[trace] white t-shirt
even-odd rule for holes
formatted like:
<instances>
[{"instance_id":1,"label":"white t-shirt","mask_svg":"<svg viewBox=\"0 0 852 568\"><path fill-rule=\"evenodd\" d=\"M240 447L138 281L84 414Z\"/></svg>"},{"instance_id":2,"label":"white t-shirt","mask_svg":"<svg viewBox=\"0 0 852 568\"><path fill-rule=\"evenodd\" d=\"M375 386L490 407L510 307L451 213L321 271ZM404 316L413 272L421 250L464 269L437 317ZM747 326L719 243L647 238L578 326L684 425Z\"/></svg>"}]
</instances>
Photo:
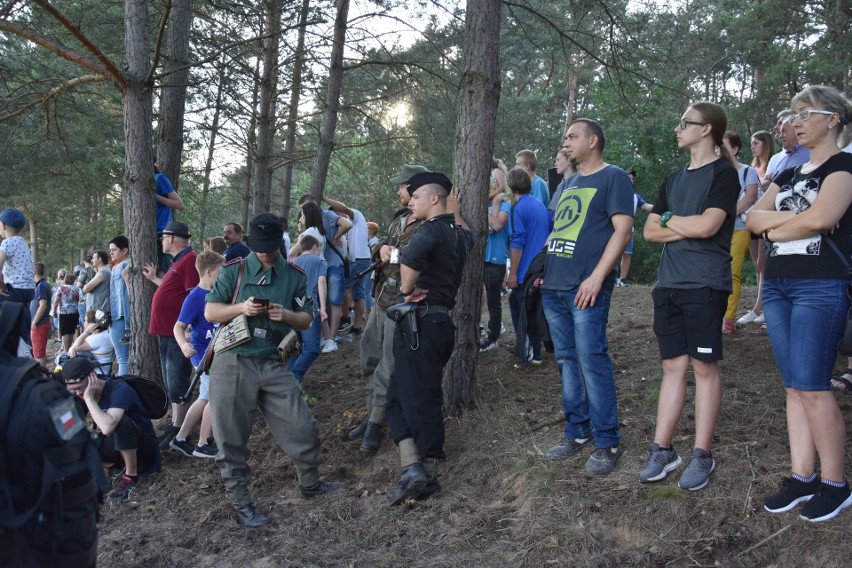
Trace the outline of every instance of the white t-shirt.
<instances>
[{"instance_id":1,"label":"white t-shirt","mask_svg":"<svg viewBox=\"0 0 852 568\"><path fill-rule=\"evenodd\" d=\"M326 239L319 231L316 227L310 227L302 232L297 238L297 244L301 241L302 236L309 235L315 238L319 241L322 252L325 251Z\"/></svg>"},{"instance_id":2,"label":"white t-shirt","mask_svg":"<svg viewBox=\"0 0 852 568\"><path fill-rule=\"evenodd\" d=\"M366 221L363 215L360 211L353 209L352 227L347 233L349 256L350 260L363 259L369 259L371 255L369 244L369 232Z\"/></svg>"},{"instance_id":3,"label":"white t-shirt","mask_svg":"<svg viewBox=\"0 0 852 568\"><path fill-rule=\"evenodd\" d=\"M17 289L34 289L35 285L33 278L33 264L29 249L26 242L19 234L12 237L4 239L0 245L0 251L6 254L6 260L3 266L2 273L5 283Z\"/></svg>"},{"instance_id":4,"label":"white t-shirt","mask_svg":"<svg viewBox=\"0 0 852 568\"><path fill-rule=\"evenodd\" d=\"M108 332L104 331L90 336L86 339L86 343L92 348L91 353L100 364L106 364L111 363L114 357L114 348Z\"/></svg>"}]
</instances>

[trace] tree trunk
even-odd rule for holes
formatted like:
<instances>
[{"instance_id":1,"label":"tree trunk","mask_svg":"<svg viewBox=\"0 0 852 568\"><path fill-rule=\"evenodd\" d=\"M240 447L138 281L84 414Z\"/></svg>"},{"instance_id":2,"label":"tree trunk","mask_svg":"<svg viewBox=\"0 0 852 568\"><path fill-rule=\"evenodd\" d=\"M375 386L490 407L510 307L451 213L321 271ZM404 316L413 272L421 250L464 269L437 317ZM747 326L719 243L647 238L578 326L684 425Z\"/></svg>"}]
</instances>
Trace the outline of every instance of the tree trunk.
<instances>
[{"instance_id":1,"label":"tree trunk","mask_svg":"<svg viewBox=\"0 0 852 568\"><path fill-rule=\"evenodd\" d=\"M300 12L298 36L293 70L285 140L284 155L285 162L282 185L282 200L281 215L285 220L289 219L294 161L293 163L301 85L301 79L305 56L304 51L305 36L310 0L303 0Z\"/></svg>"},{"instance_id":2,"label":"tree trunk","mask_svg":"<svg viewBox=\"0 0 852 568\"><path fill-rule=\"evenodd\" d=\"M317 201L321 201L328 172L328 168L334 144L334 137L337 121L337 116L343 76L343 57L345 45L345 38L348 19L349 0L338 0L337 13L335 21L334 35L329 73L327 98L324 122L315 164L310 192Z\"/></svg>"},{"instance_id":3,"label":"tree trunk","mask_svg":"<svg viewBox=\"0 0 852 568\"><path fill-rule=\"evenodd\" d=\"M161 172L167 175L176 191L179 189L179 182L183 142L183 134L185 107L189 69L185 68L168 74L163 78L161 92L161 101L158 125L157 164ZM187 66L188 61L190 32L193 18L192 9L192 0L171 0L171 8L166 33L165 71Z\"/></svg>"},{"instance_id":4,"label":"tree trunk","mask_svg":"<svg viewBox=\"0 0 852 568\"><path fill-rule=\"evenodd\" d=\"M22 208L26 216L29 227L30 241L29 246L33 264L39 262L38 245L38 222L27 205L25 203Z\"/></svg>"},{"instance_id":5,"label":"tree trunk","mask_svg":"<svg viewBox=\"0 0 852 568\"><path fill-rule=\"evenodd\" d=\"M279 47L281 31L282 0L264 0L264 37L262 41L263 49L263 73L260 86L260 107L258 112L257 133L257 153L255 165L255 213L269 212L271 208L271 189L272 173L271 166L274 138L276 127L276 106L279 57Z\"/></svg>"},{"instance_id":6,"label":"tree trunk","mask_svg":"<svg viewBox=\"0 0 852 568\"><path fill-rule=\"evenodd\" d=\"M256 59L253 81L254 86L253 91L252 101L250 109L251 114L246 141L246 160L243 191L243 195L241 217L241 223L244 229L248 226L249 213L251 204L251 193L255 159L256 153L257 103L258 105L259 83L257 80L259 71L259 60Z\"/></svg>"},{"instance_id":7,"label":"tree trunk","mask_svg":"<svg viewBox=\"0 0 852 568\"><path fill-rule=\"evenodd\" d=\"M207 156L205 164L204 175L200 203L200 208L201 212L199 233L203 241L206 235L206 220L207 202L209 193L212 165L221 112L223 94L226 75L224 67L219 69L219 79L216 94L216 99L214 107L214 113L211 125Z\"/></svg>"},{"instance_id":8,"label":"tree trunk","mask_svg":"<svg viewBox=\"0 0 852 568\"><path fill-rule=\"evenodd\" d=\"M472 400L478 352L484 246L487 235L486 208L497 111L500 94L499 56L500 16L501 0L468 0L467 5L463 68L459 88L459 115L455 139L454 164L454 181L461 190L461 211L471 228L475 242L466 262L454 312L457 334L455 348L443 375L444 409L447 416L460 416Z\"/></svg>"},{"instance_id":9,"label":"tree trunk","mask_svg":"<svg viewBox=\"0 0 852 568\"><path fill-rule=\"evenodd\" d=\"M131 269L129 273L129 292L131 312L130 372L162 382L157 348L154 337L147 333L154 287L141 273L142 263L156 261L155 204L150 181L153 175L152 136L152 123L153 85L145 82L150 67L147 0L125 0L125 53L127 86L123 92L125 151L124 193L122 201L126 235L130 240Z\"/></svg>"}]
</instances>

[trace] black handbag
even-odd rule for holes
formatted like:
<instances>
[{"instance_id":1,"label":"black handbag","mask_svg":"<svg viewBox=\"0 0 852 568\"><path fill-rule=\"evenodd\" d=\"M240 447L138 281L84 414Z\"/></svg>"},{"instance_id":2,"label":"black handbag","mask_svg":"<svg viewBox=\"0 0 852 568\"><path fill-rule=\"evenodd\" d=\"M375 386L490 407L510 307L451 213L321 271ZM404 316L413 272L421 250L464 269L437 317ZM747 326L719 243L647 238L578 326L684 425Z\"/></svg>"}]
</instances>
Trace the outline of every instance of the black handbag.
<instances>
[{"instance_id":1,"label":"black handbag","mask_svg":"<svg viewBox=\"0 0 852 568\"><path fill-rule=\"evenodd\" d=\"M845 357L852 357L852 289L847 287L847 296L850 300L850 307L847 315L847 319L843 335L838 345L838 354ZM852 268L849 261L834 242L828 236L823 236L823 238L840 258L847 270L852 279Z\"/></svg>"}]
</instances>

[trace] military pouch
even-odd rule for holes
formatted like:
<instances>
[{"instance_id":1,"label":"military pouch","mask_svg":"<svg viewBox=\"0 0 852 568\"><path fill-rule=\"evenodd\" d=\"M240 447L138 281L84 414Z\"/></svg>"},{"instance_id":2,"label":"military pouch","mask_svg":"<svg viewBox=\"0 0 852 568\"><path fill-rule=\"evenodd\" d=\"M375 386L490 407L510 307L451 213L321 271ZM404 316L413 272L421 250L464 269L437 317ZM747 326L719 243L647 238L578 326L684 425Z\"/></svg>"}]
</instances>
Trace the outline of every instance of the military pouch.
<instances>
[{"instance_id":1,"label":"military pouch","mask_svg":"<svg viewBox=\"0 0 852 568\"><path fill-rule=\"evenodd\" d=\"M407 340L411 349L416 350L419 346L417 315L418 304L410 302L408 303L398 303L387 309L387 316L396 323L397 327L400 329Z\"/></svg>"},{"instance_id":2,"label":"military pouch","mask_svg":"<svg viewBox=\"0 0 852 568\"><path fill-rule=\"evenodd\" d=\"M288 334L281 340L277 347L279 358L282 363L286 362L291 358L299 353L301 348L298 338L298 334L291 329Z\"/></svg>"}]
</instances>

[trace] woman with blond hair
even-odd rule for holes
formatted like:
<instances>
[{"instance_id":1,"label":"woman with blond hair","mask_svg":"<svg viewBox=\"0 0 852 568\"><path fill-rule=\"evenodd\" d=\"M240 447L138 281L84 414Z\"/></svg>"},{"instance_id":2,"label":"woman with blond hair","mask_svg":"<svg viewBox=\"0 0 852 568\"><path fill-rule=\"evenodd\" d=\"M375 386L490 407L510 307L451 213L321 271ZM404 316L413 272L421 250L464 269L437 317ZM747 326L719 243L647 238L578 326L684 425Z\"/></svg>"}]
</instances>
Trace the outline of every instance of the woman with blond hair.
<instances>
[{"instance_id":1,"label":"woman with blond hair","mask_svg":"<svg viewBox=\"0 0 852 568\"><path fill-rule=\"evenodd\" d=\"M767 329L786 393L786 412L791 461L791 476L782 489L768 498L763 508L772 513L789 511L805 501L799 516L814 523L831 519L852 503L844 468L846 436L845 422L831 389L831 375L846 322L849 303L847 295L850 283L849 261L852 243L852 155L841 152L836 140L852 118L852 105L836 88L812 85L798 93L791 101L792 114L788 120L795 130L799 144L810 150L810 160L803 165L780 172L747 218L747 226L751 231L762 235L770 246L767 258L763 296Z\"/></svg>"}]
</instances>

